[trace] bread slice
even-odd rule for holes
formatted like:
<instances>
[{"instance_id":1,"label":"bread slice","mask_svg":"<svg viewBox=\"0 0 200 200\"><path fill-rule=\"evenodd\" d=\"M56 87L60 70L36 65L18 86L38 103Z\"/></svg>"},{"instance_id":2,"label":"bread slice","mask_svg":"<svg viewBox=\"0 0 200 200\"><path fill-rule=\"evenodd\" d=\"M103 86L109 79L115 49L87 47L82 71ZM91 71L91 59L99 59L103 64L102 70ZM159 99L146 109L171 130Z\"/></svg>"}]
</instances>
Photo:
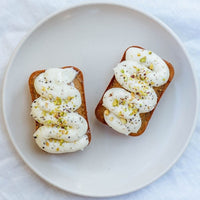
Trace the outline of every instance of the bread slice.
<instances>
[{"instance_id":1,"label":"bread slice","mask_svg":"<svg viewBox=\"0 0 200 200\"><path fill-rule=\"evenodd\" d=\"M78 72L76 77L73 82L75 87L78 89L81 95L82 103L80 107L75 111L87 120L88 125L88 129L86 135L88 136L89 144L91 140L91 134L88 120L87 113L86 102L85 98L84 85L84 81L82 72L77 68L73 66L66 66L61 68L72 68L76 71ZM36 91L34 86L34 82L37 76L42 73L46 71L44 70L39 70L34 72L30 75L29 82L29 87L32 99L32 102L40 96ZM42 125L36 121L36 130Z\"/></svg>"},{"instance_id":2,"label":"bread slice","mask_svg":"<svg viewBox=\"0 0 200 200\"><path fill-rule=\"evenodd\" d=\"M133 136L138 136L142 134L145 130L154 111L160 99L167 88L169 84L172 80L174 75L174 69L171 63L168 62L164 60L168 67L170 73L168 81L163 85L159 87L153 87L157 95L157 103L154 109L151 111L147 113L140 113L141 121L142 119L142 124L140 128L137 133L131 133L128 135ZM107 109L102 105L103 103L103 97L106 91L112 88L122 88L122 87L117 81L115 78L115 76L113 76L110 82L98 104L95 110L95 114L98 120L103 123L107 125L107 124L104 119L104 111ZM144 49L144 48L137 46L131 46L127 48L122 57L121 62L125 60L127 50L132 47Z\"/></svg>"}]
</instances>

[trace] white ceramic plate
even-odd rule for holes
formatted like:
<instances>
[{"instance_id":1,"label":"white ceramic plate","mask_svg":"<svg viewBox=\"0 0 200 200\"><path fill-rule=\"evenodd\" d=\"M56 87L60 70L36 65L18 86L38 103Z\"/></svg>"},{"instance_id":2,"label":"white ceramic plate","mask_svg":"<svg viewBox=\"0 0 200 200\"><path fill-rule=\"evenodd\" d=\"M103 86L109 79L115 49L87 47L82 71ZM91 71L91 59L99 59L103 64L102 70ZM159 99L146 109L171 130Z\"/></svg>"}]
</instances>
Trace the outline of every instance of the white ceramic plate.
<instances>
[{"instance_id":1,"label":"white ceramic plate","mask_svg":"<svg viewBox=\"0 0 200 200\"><path fill-rule=\"evenodd\" d=\"M180 156L185 148L191 136L196 120L198 95L194 72L182 45L172 31L156 19L134 9L114 4L98 4L90 3L73 7L56 14L39 24L26 38L18 48L9 65L5 79L3 93L3 108L6 126L11 139L18 152L31 169L46 181L64 190L81 195L101 197L119 195L134 191L154 181L168 170ZM52 67L62 67L60 66L73 65L79 67L83 72L85 80L85 89L89 118L92 134L92 141L89 147L83 152L60 155L52 155L42 152L36 145L32 137L35 127L33 119L29 116L31 100L28 87L28 78L33 71ZM138 45L154 51L174 65L175 71L175 77L162 98L144 134L138 137L127 137L116 133L96 120L94 113L95 108L101 96L113 74L112 68L118 63L125 49L131 45Z\"/></svg>"}]
</instances>

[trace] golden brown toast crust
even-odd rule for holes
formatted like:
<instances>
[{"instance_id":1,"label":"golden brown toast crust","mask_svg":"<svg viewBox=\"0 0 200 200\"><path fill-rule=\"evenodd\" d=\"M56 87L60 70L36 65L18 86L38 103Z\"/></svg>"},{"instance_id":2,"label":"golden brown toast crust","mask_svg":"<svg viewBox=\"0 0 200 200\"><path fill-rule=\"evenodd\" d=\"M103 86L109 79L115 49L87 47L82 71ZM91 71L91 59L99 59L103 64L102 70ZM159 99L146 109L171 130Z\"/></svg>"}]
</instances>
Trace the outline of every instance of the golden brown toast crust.
<instances>
[{"instance_id":1,"label":"golden brown toast crust","mask_svg":"<svg viewBox=\"0 0 200 200\"><path fill-rule=\"evenodd\" d=\"M138 136L142 134L145 130L158 103L160 99L164 93L167 88L169 84L172 80L174 75L174 69L171 63L168 62L164 60L168 67L170 73L168 81L163 85L159 87L153 87L157 95L157 103L155 107L151 112L145 113L141 113L140 115L142 122L141 128L139 129L137 133L131 133L128 135L133 136ZM104 119L104 111L107 109L102 105L103 101L103 97L106 91L112 88L122 88L122 87L117 81L115 78L115 76L113 76L110 82L98 104L95 110L95 114L98 120L103 123L107 125L107 124ZM129 46L125 51L122 57L121 62L125 60L126 53L129 48L134 47L144 49L144 48L137 46Z\"/></svg>"},{"instance_id":2,"label":"golden brown toast crust","mask_svg":"<svg viewBox=\"0 0 200 200\"><path fill-rule=\"evenodd\" d=\"M81 95L82 102L81 106L75 111L77 112L86 119L86 120L88 124L88 129L86 134L87 134L90 143L91 139L91 134L88 120L87 113L86 102L85 98L84 85L84 81L82 72L77 68L73 66L65 66L67 67L62 67L63 69L66 68L72 68L78 72L77 76L76 77L73 82L75 87L78 89ZM32 102L40 96L36 91L34 86L34 82L37 76L42 73L46 71L44 70L39 70L32 73L29 79L29 87L32 99ZM36 123L36 131L41 125L41 124L37 122Z\"/></svg>"}]
</instances>

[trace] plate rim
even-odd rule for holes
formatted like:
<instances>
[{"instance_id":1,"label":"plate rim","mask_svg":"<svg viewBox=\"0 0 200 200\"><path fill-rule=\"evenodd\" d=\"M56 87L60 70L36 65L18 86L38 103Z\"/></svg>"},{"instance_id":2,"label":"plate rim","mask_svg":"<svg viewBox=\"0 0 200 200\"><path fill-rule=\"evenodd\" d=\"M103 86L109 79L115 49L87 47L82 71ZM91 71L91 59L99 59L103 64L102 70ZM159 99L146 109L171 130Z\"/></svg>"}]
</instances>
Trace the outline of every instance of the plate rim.
<instances>
[{"instance_id":1,"label":"plate rim","mask_svg":"<svg viewBox=\"0 0 200 200\"><path fill-rule=\"evenodd\" d=\"M117 2L113 0L88 0L81 2L73 2L72 5L67 5L62 9L52 13L48 15L41 20L28 31L18 44L11 55L7 65L5 71L2 82L3 82L2 86L2 90L1 94L3 122L5 126L6 130L11 142L18 154L26 165L41 179L53 186L62 190L69 193L81 196L90 197L112 197L116 196L123 195L139 190L145 187L158 179L171 169L171 168L178 160L186 149L190 141L196 127L198 117L199 107L199 86L197 76L195 72L196 71L193 65L183 44L177 35L173 32L171 28L169 27L163 22L158 18L135 7L127 2ZM196 110L194 120L191 126L190 131L188 135L187 140L181 149L178 154L169 165L156 176L146 183L134 189L122 192L114 192L116 193L111 192L105 195L95 194L94 193L90 194L71 190L63 187L58 184L54 183L49 178L45 176L38 170L28 161L26 159L20 149L15 144L15 142L11 135L12 135L9 126L8 122L6 121L5 110L5 101L4 97L6 84L9 71L19 51L22 46L27 40L31 35L33 33L41 26L46 22L52 18L71 9L75 9L79 7L89 6L91 5L97 5L118 6L127 9L131 10L144 16L152 20L163 28L175 39L185 55L191 69L195 85L196 105L195 104Z\"/></svg>"}]
</instances>

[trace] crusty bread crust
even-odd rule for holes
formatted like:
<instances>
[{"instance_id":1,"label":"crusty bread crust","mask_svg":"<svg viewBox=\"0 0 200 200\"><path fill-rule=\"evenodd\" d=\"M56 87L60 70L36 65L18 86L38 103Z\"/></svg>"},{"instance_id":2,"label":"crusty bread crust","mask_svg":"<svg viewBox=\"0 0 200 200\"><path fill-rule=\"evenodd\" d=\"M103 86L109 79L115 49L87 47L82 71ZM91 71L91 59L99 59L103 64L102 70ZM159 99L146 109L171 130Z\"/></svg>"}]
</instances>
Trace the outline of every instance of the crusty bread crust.
<instances>
[{"instance_id":1,"label":"crusty bread crust","mask_svg":"<svg viewBox=\"0 0 200 200\"><path fill-rule=\"evenodd\" d=\"M157 103L154 109L151 111L147 113L141 113L140 115L142 122L142 124L140 128L137 133L131 133L128 135L133 136L138 136L142 134L145 130L158 103L168 86L171 81L172 81L174 74L174 69L171 63L168 62L164 60L168 67L170 73L168 81L163 85L159 87L153 87L157 95ZM107 125L107 124L104 119L104 111L107 109L102 105L103 103L103 97L106 91L112 88L122 88L122 87L117 81L115 78L115 76L113 76L110 82L98 104L95 110L95 114L98 120L103 123ZM121 62L125 60L127 50L132 47L134 47L144 49L144 48L137 46L131 46L127 48L122 57Z\"/></svg>"},{"instance_id":2,"label":"crusty bread crust","mask_svg":"<svg viewBox=\"0 0 200 200\"><path fill-rule=\"evenodd\" d=\"M83 75L80 69L77 68L73 66L65 66L67 67L62 67L63 69L66 68L72 68L78 72L77 76L76 77L73 82L75 87L78 89L81 95L82 102L81 106L75 111L85 118L88 124L88 129L86 134L87 134L90 143L91 139L91 134L88 120L87 113L86 102L85 97L84 86L84 82ZM29 82L29 87L32 99L32 102L40 96L36 91L34 86L34 82L37 76L42 73L46 71L44 70L39 70L34 72L30 75ZM36 130L42 125L36 121Z\"/></svg>"}]
</instances>

